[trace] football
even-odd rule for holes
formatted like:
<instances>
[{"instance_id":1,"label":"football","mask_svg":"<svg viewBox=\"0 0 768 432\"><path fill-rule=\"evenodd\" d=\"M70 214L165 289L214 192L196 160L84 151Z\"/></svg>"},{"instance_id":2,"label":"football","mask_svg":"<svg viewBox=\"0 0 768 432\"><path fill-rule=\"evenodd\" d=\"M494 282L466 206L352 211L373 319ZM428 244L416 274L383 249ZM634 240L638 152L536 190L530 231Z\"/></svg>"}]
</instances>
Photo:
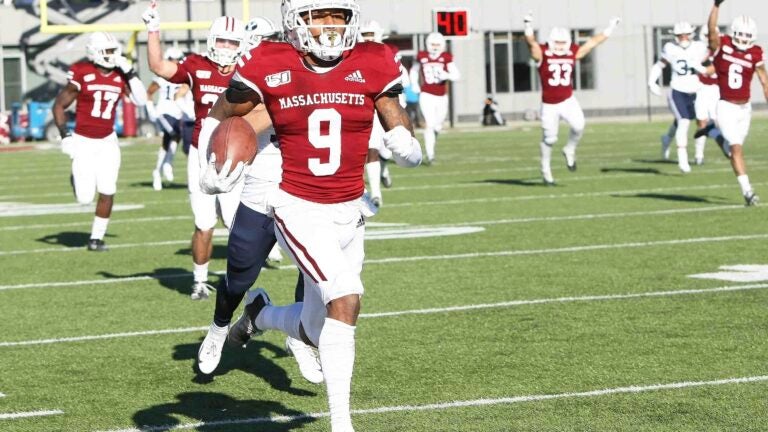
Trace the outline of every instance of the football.
<instances>
[{"instance_id":1,"label":"football","mask_svg":"<svg viewBox=\"0 0 768 432\"><path fill-rule=\"evenodd\" d=\"M231 170L241 161L249 165L253 160L257 152L257 135L249 123L241 117L235 116L226 119L220 123L212 133L207 153L209 161L212 153L216 154L216 169L219 173L227 159L233 160L229 170Z\"/></svg>"}]
</instances>

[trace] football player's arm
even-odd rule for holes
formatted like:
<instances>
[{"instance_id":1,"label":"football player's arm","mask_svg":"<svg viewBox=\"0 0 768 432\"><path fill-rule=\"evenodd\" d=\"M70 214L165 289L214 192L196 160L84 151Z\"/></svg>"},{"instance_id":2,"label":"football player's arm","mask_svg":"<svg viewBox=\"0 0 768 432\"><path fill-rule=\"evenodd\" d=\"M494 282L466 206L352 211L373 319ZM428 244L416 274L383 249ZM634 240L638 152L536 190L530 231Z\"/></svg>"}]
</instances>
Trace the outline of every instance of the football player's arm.
<instances>
[{"instance_id":1,"label":"football player's arm","mask_svg":"<svg viewBox=\"0 0 768 432\"><path fill-rule=\"evenodd\" d=\"M420 93L421 89L420 88L420 82L419 78L420 72L420 64L417 59L415 60L410 70L410 78L411 88L414 93Z\"/></svg>"},{"instance_id":2,"label":"football player's arm","mask_svg":"<svg viewBox=\"0 0 768 432\"><path fill-rule=\"evenodd\" d=\"M529 12L524 18L524 37L527 44L529 48L531 58L538 63L542 60L542 51L540 46L535 39L535 36L532 24L533 20L532 14Z\"/></svg>"},{"instance_id":3,"label":"football player's arm","mask_svg":"<svg viewBox=\"0 0 768 432\"><path fill-rule=\"evenodd\" d=\"M765 63L762 64L756 67L757 76L762 86L765 98L768 102L768 73L766 69Z\"/></svg>"},{"instance_id":4,"label":"football player's arm","mask_svg":"<svg viewBox=\"0 0 768 432\"><path fill-rule=\"evenodd\" d=\"M708 18L708 38L709 48L714 52L718 50L720 45L720 38L719 31L717 27L718 18L719 12L719 4L723 2L715 1Z\"/></svg>"},{"instance_id":5,"label":"football player's arm","mask_svg":"<svg viewBox=\"0 0 768 432\"><path fill-rule=\"evenodd\" d=\"M461 76L460 72L458 68L454 62L449 62L446 67L447 71L445 77L444 75L443 80L457 81L460 80Z\"/></svg>"},{"instance_id":6,"label":"football player's arm","mask_svg":"<svg viewBox=\"0 0 768 432\"><path fill-rule=\"evenodd\" d=\"M52 112L55 124L59 131L61 137L66 137L68 133L67 124L66 126L67 121L66 110L77 98L79 91L78 87L70 82L58 93L52 108Z\"/></svg>"},{"instance_id":7,"label":"football player's arm","mask_svg":"<svg viewBox=\"0 0 768 432\"><path fill-rule=\"evenodd\" d=\"M414 136L413 128L409 116L399 103L397 94L386 93L375 100L375 106L377 114L385 132L383 137L385 146L392 151L393 157L397 165L404 167L413 167L417 166L421 163L422 157L421 147L418 141Z\"/></svg>"},{"instance_id":8,"label":"football player's arm","mask_svg":"<svg viewBox=\"0 0 768 432\"><path fill-rule=\"evenodd\" d=\"M258 135L262 133L272 126L271 119L266 109L265 105L261 103L254 108L251 112L247 114L243 117L252 127L256 133Z\"/></svg>"},{"instance_id":9,"label":"football player's arm","mask_svg":"<svg viewBox=\"0 0 768 432\"><path fill-rule=\"evenodd\" d=\"M662 58L653 65L649 71L648 86L651 92L659 97L661 94L661 88L658 83L658 82L662 75L663 69L668 65L667 61Z\"/></svg>"},{"instance_id":10,"label":"football player's arm","mask_svg":"<svg viewBox=\"0 0 768 432\"><path fill-rule=\"evenodd\" d=\"M147 99L145 107L150 121L154 121L158 118L153 101L153 97L154 93L156 93L159 88L158 82L153 81L147 89Z\"/></svg>"},{"instance_id":11,"label":"football player's arm","mask_svg":"<svg viewBox=\"0 0 768 432\"><path fill-rule=\"evenodd\" d=\"M598 46L610 37L615 29L621 21L621 19L617 17L612 17L609 22L609 25L600 33L590 38L587 42L580 46L576 54L576 59L579 60L583 58L591 52L591 50Z\"/></svg>"}]
</instances>

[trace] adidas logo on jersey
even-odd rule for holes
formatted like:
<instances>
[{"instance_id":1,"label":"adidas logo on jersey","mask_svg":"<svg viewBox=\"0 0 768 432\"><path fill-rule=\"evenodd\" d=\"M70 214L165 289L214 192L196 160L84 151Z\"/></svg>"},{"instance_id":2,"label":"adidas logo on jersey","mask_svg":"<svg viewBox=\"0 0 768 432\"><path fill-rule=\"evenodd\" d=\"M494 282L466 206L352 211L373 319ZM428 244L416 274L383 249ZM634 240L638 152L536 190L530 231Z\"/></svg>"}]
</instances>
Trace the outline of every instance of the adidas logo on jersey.
<instances>
[{"instance_id":1,"label":"adidas logo on jersey","mask_svg":"<svg viewBox=\"0 0 768 432\"><path fill-rule=\"evenodd\" d=\"M345 78L346 81L362 83L366 82L361 73L358 69L356 71L352 73Z\"/></svg>"}]
</instances>

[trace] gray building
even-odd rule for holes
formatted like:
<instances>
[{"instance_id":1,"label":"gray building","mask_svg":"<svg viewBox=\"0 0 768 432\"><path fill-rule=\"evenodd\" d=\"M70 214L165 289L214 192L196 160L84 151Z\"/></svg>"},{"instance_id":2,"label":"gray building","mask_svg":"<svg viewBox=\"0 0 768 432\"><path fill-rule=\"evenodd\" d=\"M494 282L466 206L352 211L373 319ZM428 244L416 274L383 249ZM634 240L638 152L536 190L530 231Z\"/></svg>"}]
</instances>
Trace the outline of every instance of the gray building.
<instances>
[{"instance_id":1,"label":"gray building","mask_svg":"<svg viewBox=\"0 0 768 432\"><path fill-rule=\"evenodd\" d=\"M588 115L612 115L639 114L665 110L665 99L649 95L646 84L648 68L654 62L663 43L672 38L668 31L676 21L686 20L699 27L705 22L713 0L640 1L616 0L359 0L364 20L375 19L392 32L389 41L399 47L407 64L432 28L433 8L460 8L469 11L469 36L450 40L450 46L463 77L452 88L452 120L478 122L485 95L493 94L508 119L536 115L540 99L538 76L528 57L528 50L522 38L522 16L530 10L534 16L538 40L545 41L552 26L570 27L577 43L601 31L614 14L624 19L612 37L581 62L575 73L576 94ZM114 33L127 44L133 34L119 25L140 23L140 15L150 2L131 0L3 0L0 4L0 55L2 62L0 73L0 109L8 110L12 103L25 100L50 100L64 81L67 65L83 57L85 36L81 34L48 34L40 32L40 2L45 1L48 25L109 24L120 31ZM245 9L242 0L160 0L159 8L164 22L208 21L224 13L240 17ZM763 0L728 0L721 7L720 24L727 27L733 17L743 14L751 15L761 28L768 29L768 7ZM206 30L170 30L162 32L165 42L198 52L205 47ZM280 23L280 0L252 0L246 2L250 16L264 15ZM145 32L137 32L136 51L142 77L147 83L151 76L146 67ZM753 83L753 102L764 103L757 79ZM768 48L767 29L757 42Z\"/></svg>"}]
</instances>

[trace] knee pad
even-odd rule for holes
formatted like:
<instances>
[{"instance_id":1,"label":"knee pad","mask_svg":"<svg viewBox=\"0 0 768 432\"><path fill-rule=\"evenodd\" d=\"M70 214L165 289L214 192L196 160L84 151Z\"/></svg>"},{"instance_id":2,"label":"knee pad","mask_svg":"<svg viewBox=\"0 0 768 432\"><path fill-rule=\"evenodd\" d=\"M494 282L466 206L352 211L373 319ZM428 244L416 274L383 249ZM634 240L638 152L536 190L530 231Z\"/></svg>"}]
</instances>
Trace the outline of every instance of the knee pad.
<instances>
[{"instance_id":1,"label":"knee pad","mask_svg":"<svg viewBox=\"0 0 768 432\"><path fill-rule=\"evenodd\" d=\"M556 143L558 138L556 132L555 134L549 133L546 131L544 131L542 142L551 147L552 146Z\"/></svg>"}]
</instances>

